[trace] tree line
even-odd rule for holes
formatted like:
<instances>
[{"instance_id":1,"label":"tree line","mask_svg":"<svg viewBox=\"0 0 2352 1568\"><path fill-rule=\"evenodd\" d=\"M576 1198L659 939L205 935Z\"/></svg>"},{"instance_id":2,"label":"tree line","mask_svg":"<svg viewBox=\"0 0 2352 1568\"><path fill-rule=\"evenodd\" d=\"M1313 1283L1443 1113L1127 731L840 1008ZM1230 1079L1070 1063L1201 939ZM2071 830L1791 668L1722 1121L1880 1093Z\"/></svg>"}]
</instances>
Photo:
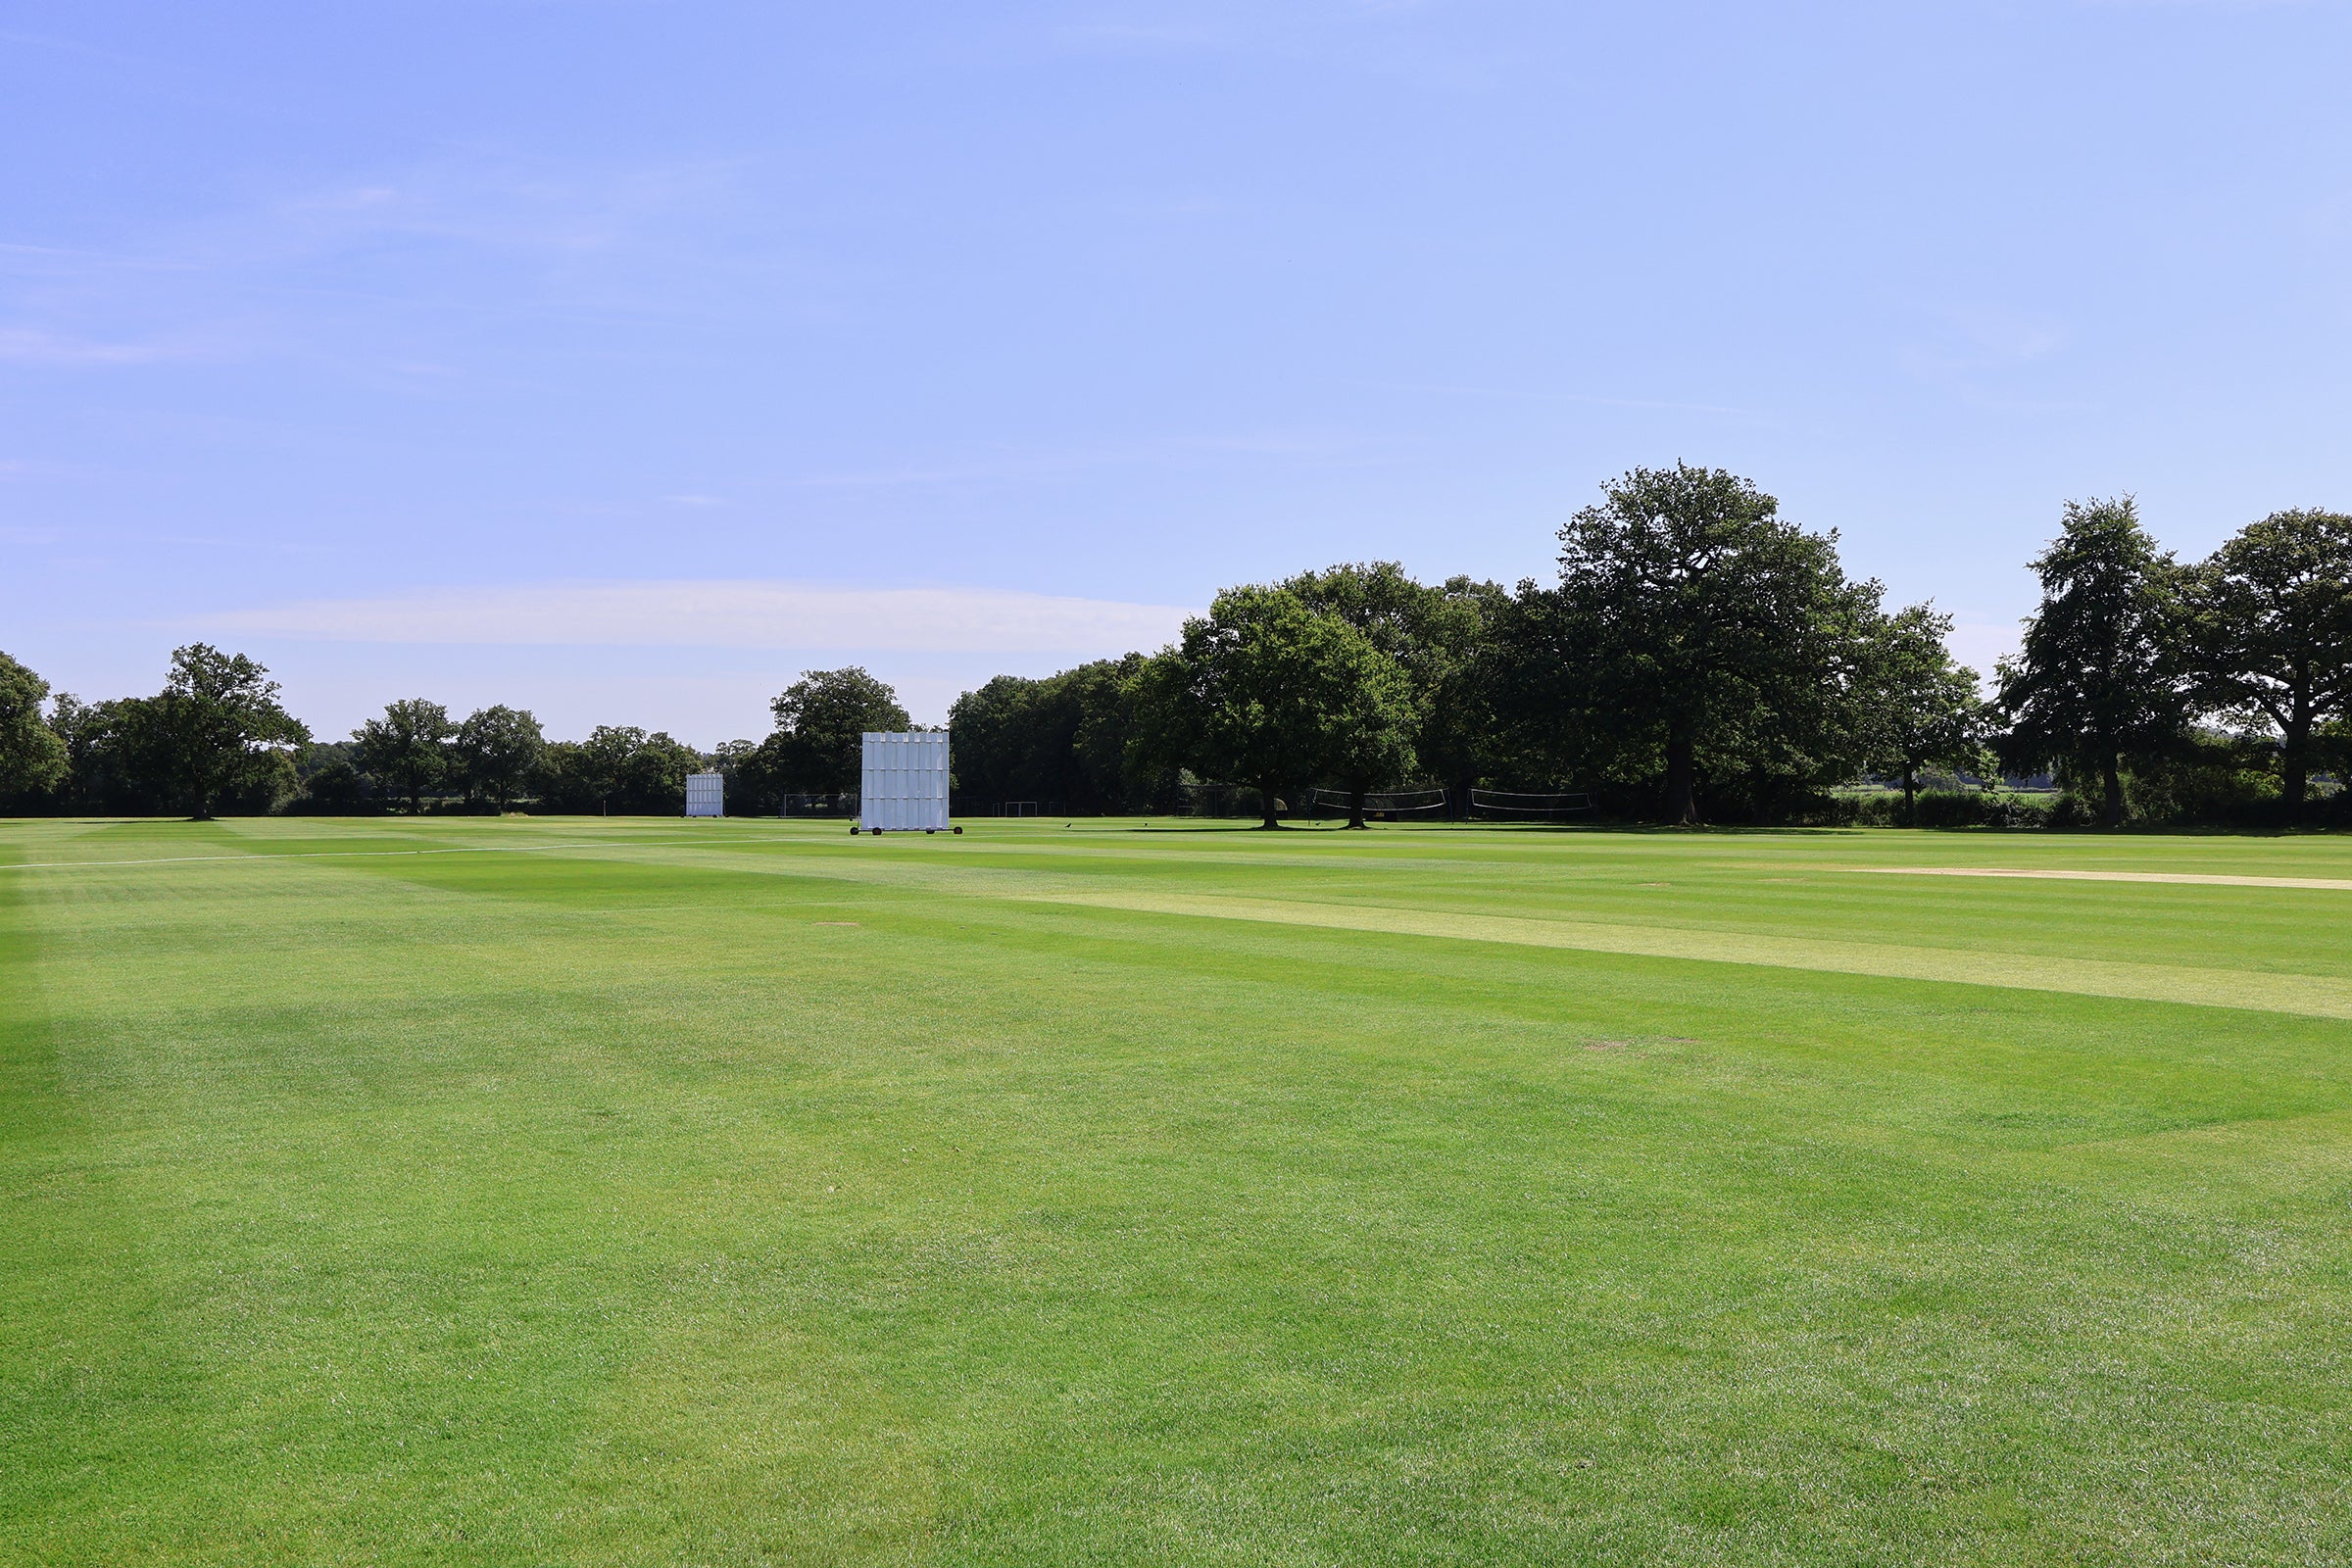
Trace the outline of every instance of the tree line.
<instances>
[{"instance_id":1,"label":"tree line","mask_svg":"<svg viewBox=\"0 0 2352 1568\"><path fill-rule=\"evenodd\" d=\"M1557 581L1418 583L1394 563L1348 564L1225 591L1162 653L1028 683L1003 677L962 700L953 714L961 782L1096 798L1118 793L1126 809L1154 808L1191 777L1249 784L1268 824L1280 803L1319 784L1346 795L1350 825L1360 825L1373 793L1419 783L1465 802L1474 787L1593 792L1622 816L1780 820L1830 787L1875 770L1899 777L1910 795L1927 769L1978 765L1988 729L1975 675L1953 663L1944 644L1949 622L1924 606L1886 614L1879 584L1845 576L1832 536L1810 534L1781 519L1775 500L1729 473L1687 467L1630 472L1562 527Z\"/></svg>"},{"instance_id":2,"label":"tree line","mask_svg":"<svg viewBox=\"0 0 2352 1568\"><path fill-rule=\"evenodd\" d=\"M1835 534L1803 530L1748 479L1684 465L1627 472L1562 525L1552 580L1416 582L1393 563L1347 564L1222 592L1171 648L1033 680L1000 676L954 707L958 787L983 796L1054 800L1073 810L1168 811L1198 780L1250 785L1264 818L1316 786L1344 794L1354 825L1375 792L1420 786L1464 803L1473 788L1589 791L1613 816L1673 822L1846 820L1876 803L1886 820L2198 821L2291 822L2322 814L2311 781L2339 774L2352 753L2352 517L2318 510L2280 512L2246 526L2204 562L2184 563L2155 545L2129 497L2067 504L2056 539L2031 564L2042 591L2017 656L1997 665L1991 690L1949 653L1950 618L1927 604L1889 608L1882 583L1845 572ZM2060 792L2031 808L1989 797L2005 777L2048 775ZM1892 803L1839 798L1838 787L1868 778L1897 786ZM1925 819L1920 793L1930 779L1947 787Z\"/></svg>"},{"instance_id":3,"label":"tree line","mask_svg":"<svg viewBox=\"0 0 2352 1568\"><path fill-rule=\"evenodd\" d=\"M579 813L675 813L683 808L687 774L713 767L729 774L732 809L775 810L786 792L839 794L857 789L861 732L912 727L890 688L860 668L808 672L772 703L776 730L763 742L736 741L706 754L662 731L600 725L582 742L550 741L532 711L497 704L456 719L445 705L424 699L396 700L341 741L320 741L282 706L279 684L252 659L196 643L174 651L161 693L92 703L58 693L23 663L0 653L0 810L93 813L335 811L467 809L505 811L523 802L540 810Z\"/></svg>"},{"instance_id":4,"label":"tree line","mask_svg":"<svg viewBox=\"0 0 2352 1568\"><path fill-rule=\"evenodd\" d=\"M1210 792L1250 801L1267 826L1316 789L1344 796L1356 826L1384 790L1580 790L1617 817L1674 822L1837 820L1856 808L1838 787L1871 778L1899 787L1886 820L1984 820L1980 804L1956 811L1957 785L2048 773L2060 788L2045 820L2316 820L2340 808L2334 781L2352 752L2352 517L2321 511L2283 511L2247 525L2204 562L2181 563L2146 534L2131 497L2067 504L2058 535L2032 564L2042 592L2018 655L1995 668L1992 693L1948 651L1950 619L1928 605L1888 608L1882 584L1845 573L1835 533L1807 532L1744 477L1683 465L1627 472L1561 527L1552 580L1418 582L1393 563L1348 564L1223 591L1171 646L1036 678L997 676L952 707L956 791L968 801L1041 800L1067 813L1190 811ZM913 727L890 687L859 668L808 672L771 702L772 732L701 753L662 732L603 725L582 742L550 741L527 710L491 706L461 718L424 698L395 702L342 741L317 742L253 660L199 644L177 650L157 695L85 704L0 654L0 802L13 810L511 809L674 813L694 769L724 771L732 812L773 812L790 797L855 791L861 732Z\"/></svg>"}]
</instances>

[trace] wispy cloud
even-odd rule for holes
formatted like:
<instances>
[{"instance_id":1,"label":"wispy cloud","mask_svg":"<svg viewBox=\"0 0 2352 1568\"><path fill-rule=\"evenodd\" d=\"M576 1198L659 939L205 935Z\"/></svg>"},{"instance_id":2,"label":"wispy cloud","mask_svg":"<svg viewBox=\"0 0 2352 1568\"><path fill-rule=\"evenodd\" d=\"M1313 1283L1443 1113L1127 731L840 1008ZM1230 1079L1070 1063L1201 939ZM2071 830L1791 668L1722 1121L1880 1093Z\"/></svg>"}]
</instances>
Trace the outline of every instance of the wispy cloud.
<instances>
[{"instance_id":1,"label":"wispy cloud","mask_svg":"<svg viewBox=\"0 0 2352 1568\"><path fill-rule=\"evenodd\" d=\"M1298 0L1279 6L1229 0L1111 0L1087 7L1048 33L1054 47L1078 54L1151 58L1271 58L1310 65L1319 72L1345 69L1418 87L1448 92L1491 90L1500 74L1522 67L1524 51L1506 51L1464 38L1462 28L1442 25L1449 7L1427 0Z\"/></svg>"},{"instance_id":2,"label":"wispy cloud","mask_svg":"<svg viewBox=\"0 0 2352 1568\"><path fill-rule=\"evenodd\" d=\"M2065 322L2043 314L1991 304L1952 303L1935 307L1923 316L1921 332L1899 352L1903 368L1922 378L1938 379L1970 374L2004 371L2046 360L2069 345L2073 334Z\"/></svg>"},{"instance_id":3,"label":"wispy cloud","mask_svg":"<svg viewBox=\"0 0 2352 1568\"><path fill-rule=\"evenodd\" d=\"M1560 390L1541 390L1450 383L1383 380L1364 383L1385 390L1451 397L1486 398L1538 403L1566 403L1643 410L1685 412L1737 416L1752 416L1756 411L1730 406L1665 399L1602 395Z\"/></svg>"},{"instance_id":4,"label":"wispy cloud","mask_svg":"<svg viewBox=\"0 0 2352 1568\"><path fill-rule=\"evenodd\" d=\"M680 647L958 653L1112 653L1158 646L1174 637L1188 612L1182 608L977 588L861 588L775 581L605 581L433 589L371 598L308 601L207 616L194 624L220 630L313 640L429 644Z\"/></svg>"},{"instance_id":5,"label":"wispy cloud","mask_svg":"<svg viewBox=\"0 0 2352 1568\"><path fill-rule=\"evenodd\" d=\"M787 481L792 488L814 490L875 490L1060 477L1097 469L1136 466L1179 466L1197 462L1233 458L1319 462L1346 461L1360 454L1363 443L1351 434L1273 431L1254 434L1163 437L1148 441L1102 444L1068 449L1006 453L957 462L881 469L809 474Z\"/></svg>"},{"instance_id":6,"label":"wispy cloud","mask_svg":"<svg viewBox=\"0 0 2352 1568\"><path fill-rule=\"evenodd\" d=\"M278 244L336 251L396 237L560 258L654 241L679 222L741 208L737 165L722 161L661 163L603 169L558 169L503 162L448 161L408 168L381 177L314 188L277 203L270 215Z\"/></svg>"},{"instance_id":7,"label":"wispy cloud","mask_svg":"<svg viewBox=\"0 0 2352 1568\"><path fill-rule=\"evenodd\" d=\"M188 344L160 342L100 341L36 329L0 327L0 362L53 366L106 366L148 363L190 357L194 351Z\"/></svg>"},{"instance_id":8,"label":"wispy cloud","mask_svg":"<svg viewBox=\"0 0 2352 1568\"><path fill-rule=\"evenodd\" d=\"M265 192L197 217L153 226L102 250L0 239L0 364L61 369L224 358L336 360L435 382L456 378L467 366L461 337L433 334L428 324L535 319L605 325L619 321L740 319L748 299L769 319L821 316L821 285L741 164L718 160L568 164L451 156L333 181ZM750 235L773 241L748 255L721 241Z\"/></svg>"}]
</instances>

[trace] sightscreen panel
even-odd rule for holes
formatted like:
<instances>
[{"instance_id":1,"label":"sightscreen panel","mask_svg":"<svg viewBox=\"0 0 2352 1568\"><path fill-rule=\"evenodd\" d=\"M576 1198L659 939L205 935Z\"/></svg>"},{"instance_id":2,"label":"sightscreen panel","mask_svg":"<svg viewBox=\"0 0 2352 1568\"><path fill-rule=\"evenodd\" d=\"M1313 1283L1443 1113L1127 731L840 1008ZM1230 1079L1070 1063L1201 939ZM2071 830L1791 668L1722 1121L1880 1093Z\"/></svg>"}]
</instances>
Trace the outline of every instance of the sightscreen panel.
<instances>
[{"instance_id":1,"label":"sightscreen panel","mask_svg":"<svg viewBox=\"0 0 2352 1568\"><path fill-rule=\"evenodd\" d=\"M949 737L946 731L921 732L867 732L863 735L859 827L889 831L939 831L949 829Z\"/></svg>"}]
</instances>

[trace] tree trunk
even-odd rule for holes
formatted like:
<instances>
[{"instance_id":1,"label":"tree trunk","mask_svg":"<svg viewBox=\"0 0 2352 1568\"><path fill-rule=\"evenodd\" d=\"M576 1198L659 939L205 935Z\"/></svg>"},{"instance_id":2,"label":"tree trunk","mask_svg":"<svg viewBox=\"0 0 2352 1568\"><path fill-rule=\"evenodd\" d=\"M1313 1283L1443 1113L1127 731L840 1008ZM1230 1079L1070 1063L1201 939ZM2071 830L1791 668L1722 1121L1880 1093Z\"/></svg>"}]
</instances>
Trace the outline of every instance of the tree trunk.
<instances>
[{"instance_id":1,"label":"tree trunk","mask_svg":"<svg viewBox=\"0 0 2352 1568\"><path fill-rule=\"evenodd\" d=\"M2123 787L2120 778L2120 765L2117 754L2109 750L2102 758L2102 781L2105 798L2103 825L2112 829L2123 825L2125 805Z\"/></svg>"},{"instance_id":2,"label":"tree trunk","mask_svg":"<svg viewBox=\"0 0 2352 1568\"><path fill-rule=\"evenodd\" d=\"M1351 787L1349 791L1349 818L1347 825L1348 829L1366 829L1368 825L1364 818L1366 790L1358 787Z\"/></svg>"},{"instance_id":3,"label":"tree trunk","mask_svg":"<svg viewBox=\"0 0 2352 1568\"><path fill-rule=\"evenodd\" d=\"M1907 760L1902 770L1902 784L1906 805L1905 820L1907 825L1917 827L1916 808L1916 772L1914 767Z\"/></svg>"},{"instance_id":4,"label":"tree trunk","mask_svg":"<svg viewBox=\"0 0 2352 1568\"><path fill-rule=\"evenodd\" d=\"M2309 764L2309 721L2304 720L2283 728L2280 763L2282 800L2286 814L2290 820L2300 818L2307 796Z\"/></svg>"},{"instance_id":5,"label":"tree trunk","mask_svg":"<svg viewBox=\"0 0 2352 1568\"><path fill-rule=\"evenodd\" d=\"M1666 813L1669 820L1679 825L1698 825L1699 817L1695 804L1694 726L1678 719L1671 723L1667 744Z\"/></svg>"},{"instance_id":6,"label":"tree trunk","mask_svg":"<svg viewBox=\"0 0 2352 1568\"><path fill-rule=\"evenodd\" d=\"M1276 785L1270 781L1260 781L1258 787L1261 798L1262 820L1260 826L1264 829L1278 829L1280 825L1277 815Z\"/></svg>"}]
</instances>

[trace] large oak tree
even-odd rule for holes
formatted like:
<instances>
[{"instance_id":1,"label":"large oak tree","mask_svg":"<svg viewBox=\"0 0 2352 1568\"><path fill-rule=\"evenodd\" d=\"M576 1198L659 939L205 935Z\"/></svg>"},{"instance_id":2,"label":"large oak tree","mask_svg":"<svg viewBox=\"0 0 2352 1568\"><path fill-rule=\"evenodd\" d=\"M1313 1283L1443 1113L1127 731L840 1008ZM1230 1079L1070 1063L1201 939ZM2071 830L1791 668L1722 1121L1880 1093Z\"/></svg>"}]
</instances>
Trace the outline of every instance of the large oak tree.
<instances>
[{"instance_id":1,"label":"large oak tree","mask_svg":"<svg viewBox=\"0 0 2352 1568\"><path fill-rule=\"evenodd\" d=\"M2278 512L2245 527L2183 578L2183 622L2197 697L2204 706L2269 728L2278 735L2281 795L2290 815L2304 807L2316 731L2344 715L2352 699L2352 516L2320 511Z\"/></svg>"},{"instance_id":2,"label":"large oak tree","mask_svg":"<svg viewBox=\"0 0 2352 1568\"><path fill-rule=\"evenodd\" d=\"M487 796L503 813L538 765L546 747L543 729L533 712L496 704L473 712L458 726L452 746L454 760L468 789Z\"/></svg>"},{"instance_id":3,"label":"large oak tree","mask_svg":"<svg viewBox=\"0 0 2352 1568\"><path fill-rule=\"evenodd\" d=\"M2142 529L2132 496L2066 504L2061 533L2032 564L2042 588L2039 609L2026 621L2021 654L1999 664L1999 704L2011 727L2000 744L2012 766L2054 765L2076 781L2098 780L2105 825L2119 826L2125 814L2123 768L2129 755L2168 747L2183 732L2187 714L2186 685L2176 651L2180 620L2179 568Z\"/></svg>"},{"instance_id":4,"label":"large oak tree","mask_svg":"<svg viewBox=\"0 0 2352 1568\"><path fill-rule=\"evenodd\" d=\"M1827 779L1852 760L1845 711L1861 629L1877 610L1878 584L1848 582L1838 562L1835 535L1810 534L1780 516L1777 500L1730 472L1679 464L1668 469L1635 468L1603 488L1603 500L1579 512L1560 531L1560 587L1539 621L1563 661L1562 696L1586 710L1580 734L1621 772L1658 771L1667 820L1692 824L1699 819L1698 790L1707 769Z\"/></svg>"},{"instance_id":5,"label":"large oak tree","mask_svg":"<svg viewBox=\"0 0 2352 1568\"><path fill-rule=\"evenodd\" d=\"M1363 633L1375 648L1395 661L1408 681L1414 706L1411 740L1414 761L1446 785L1456 802L1466 808L1469 792L1492 760L1486 740L1491 724L1480 658L1506 594L1498 585L1458 575L1436 587L1417 582L1396 562L1340 564L1296 575L1280 584L1312 608L1335 614ZM1348 795L1350 826L1362 826L1366 792L1396 781L1396 775L1359 774L1339 776Z\"/></svg>"},{"instance_id":6,"label":"large oak tree","mask_svg":"<svg viewBox=\"0 0 2352 1568\"><path fill-rule=\"evenodd\" d=\"M69 761L65 741L50 725L43 712L50 686L30 668L0 652L0 798L48 791L67 777Z\"/></svg>"},{"instance_id":7,"label":"large oak tree","mask_svg":"<svg viewBox=\"0 0 2352 1568\"><path fill-rule=\"evenodd\" d=\"M380 716L367 720L353 734L358 764L407 799L412 815L420 811L422 792L440 782L452 770L451 742L457 732L444 706L422 698L391 701Z\"/></svg>"},{"instance_id":8,"label":"large oak tree","mask_svg":"<svg viewBox=\"0 0 2352 1568\"><path fill-rule=\"evenodd\" d=\"M1895 773L1905 796L1906 820L1915 821L1919 773L1936 765L1956 769L1980 765L1990 724L1976 672L1954 662L1946 646L1952 619L1922 604L1877 619L1864 636L1853 706L1868 767L1880 773Z\"/></svg>"},{"instance_id":9,"label":"large oak tree","mask_svg":"<svg viewBox=\"0 0 2352 1568\"><path fill-rule=\"evenodd\" d=\"M864 732L904 732L914 726L891 687L858 665L839 669L808 671L769 704L776 729L741 765L763 781L762 792L845 793L858 788L861 774L861 738Z\"/></svg>"},{"instance_id":10,"label":"large oak tree","mask_svg":"<svg viewBox=\"0 0 2352 1568\"><path fill-rule=\"evenodd\" d=\"M1136 677L1139 747L1153 757L1208 777L1251 785L1259 793L1263 827L1278 827L1278 796L1323 779L1393 775L1409 768L1416 705L1403 669L1361 631L1334 613L1317 611L1287 589L1251 586L1220 592L1206 616L1187 620L1180 643L1146 662Z\"/></svg>"},{"instance_id":11,"label":"large oak tree","mask_svg":"<svg viewBox=\"0 0 2352 1568\"><path fill-rule=\"evenodd\" d=\"M279 683L270 679L267 668L244 655L229 655L201 642L174 650L165 691L141 705L145 737L136 750L164 786L176 790L198 819L209 819L223 794L243 782L259 764L310 740L310 731L279 705Z\"/></svg>"}]
</instances>

